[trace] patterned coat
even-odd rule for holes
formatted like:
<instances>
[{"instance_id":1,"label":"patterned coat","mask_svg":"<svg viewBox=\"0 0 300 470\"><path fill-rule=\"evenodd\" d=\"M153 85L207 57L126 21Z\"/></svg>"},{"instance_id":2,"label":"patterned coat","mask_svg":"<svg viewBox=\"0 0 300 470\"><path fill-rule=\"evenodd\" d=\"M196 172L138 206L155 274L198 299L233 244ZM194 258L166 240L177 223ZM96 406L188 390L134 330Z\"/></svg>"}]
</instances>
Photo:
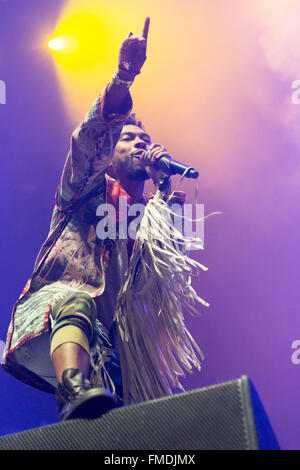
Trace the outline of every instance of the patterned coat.
<instances>
[{"instance_id":1,"label":"patterned coat","mask_svg":"<svg viewBox=\"0 0 300 470\"><path fill-rule=\"evenodd\" d=\"M72 135L70 149L55 197L55 203L48 235L38 254L32 274L13 309L2 365L6 371L25 383L52 394L55 390L56 379L50 355L49 339L51 303L59 296L79 290L89 293L95 300L98 312L91 349L92 383L109 388L124 398L124 404L134 403L171 394L174 388L183 389L179 379L194 368L201 369L197 354L203 355L185 325L182 306L195 314L197 303L206 304L196 293L190 284L193 268L207 269L188 257L184 248L189 246L190 240L174 230L169 222L169 208L159 190L146 206L144 215L140 222L138 233L147 235L136 239L132 253L129 239L118 237L114 239L97 237L97 227L99 220L97 209L101 203L112 203L116 210L116 223L122 222L122 211L118 211L120 195L127 200L127 205L131 204L130 196L105 172L112 158L125 120L132 107L132 101L129 94L124 107L127 113L107 116L106 109L106 88L93 105L82 123L77 127ZM179 192L167 199L173 202L183 202L184 194ZM158 237L149 237L149 228L154 226L161 231ZM169 225L171 235L166 237L166 229Z\"/></svg>"},{"instance_id":2,"label":"patterned coat","mask_svg":"<svg viewBox=\"0 0 300 470\"><path fill-rule=\"evenodd\" d=\"M70 149L55 197L55 205L52 216L49 233L37 256L32 274L13 308L2 365L3 369L23 382L42 390L53 393L54 387L38 375L24 366L25 361L19 361L20 351L26 356L26 348L31 340L41 337L49 331L49 312L54 293L65 286L80 286L96 300L100 298L105 291L105 279L113 248L113 240L102 240L97 237L96 226L99 220L95 213L99 204L106 202L117 205L119 196L127 197L130 204L130 198L117 182L104 173L111 160L125 120L132 107L132 98L128 95L125 114L107 115L105 105L107 86L103 91L92 106L83 122L76 128L72 135ZM115 296L122 280L117 277L123 274L116 273L112 303L109 295L107 302L112 304L103 310L104 316L101 320L106 333L111 328Z\"/></svg>"}]
</instances>

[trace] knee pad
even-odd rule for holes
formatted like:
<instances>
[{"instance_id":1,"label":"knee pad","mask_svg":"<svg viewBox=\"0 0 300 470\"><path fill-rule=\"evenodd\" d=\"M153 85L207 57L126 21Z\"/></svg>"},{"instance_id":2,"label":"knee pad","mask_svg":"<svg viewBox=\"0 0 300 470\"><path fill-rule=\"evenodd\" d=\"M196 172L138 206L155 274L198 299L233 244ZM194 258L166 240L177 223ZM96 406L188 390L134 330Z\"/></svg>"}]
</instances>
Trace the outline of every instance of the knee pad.
<instances>
[{"instance_id":1,"label":"knee pad","mask_svg":"<svg viewBox=\"0 0 300 470\"><path fill-rule=\"evenodd\" d=\"M55 299L51 307L52 330L50 340L51 340L56 332L62 327L71 325L76 326L82 330L90 343L92 339L94 326L97 316L97 308L93 299L89 294L82 292L78 292L60 301Z\"/></svg>"}]
</instances>

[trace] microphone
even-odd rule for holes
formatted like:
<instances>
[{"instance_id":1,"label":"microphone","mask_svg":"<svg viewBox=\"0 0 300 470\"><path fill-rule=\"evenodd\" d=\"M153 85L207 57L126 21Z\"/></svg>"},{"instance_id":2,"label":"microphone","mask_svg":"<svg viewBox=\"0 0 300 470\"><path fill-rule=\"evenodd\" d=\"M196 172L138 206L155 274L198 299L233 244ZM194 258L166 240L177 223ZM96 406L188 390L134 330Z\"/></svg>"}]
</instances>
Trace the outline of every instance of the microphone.
<instances>
[{"instance_id":1,"label":"microphone","mask_svg":"<svg viewBox=\"0 0 300 470\"><path fill-rule=\"evenodd\" d=\"M186 165L182 163L167 157L162 156L164 157L162 157L156 161L154 165L161 168L165 170L171 174L178 174L183 175L186 170L186 172L185 177L194 179L198 178L199 174L199 172L193 168ZM154 164L147 158L150 152L149 150L145 153L144 158L144 160L150 164Z\"/></svg>"}]
</instances>

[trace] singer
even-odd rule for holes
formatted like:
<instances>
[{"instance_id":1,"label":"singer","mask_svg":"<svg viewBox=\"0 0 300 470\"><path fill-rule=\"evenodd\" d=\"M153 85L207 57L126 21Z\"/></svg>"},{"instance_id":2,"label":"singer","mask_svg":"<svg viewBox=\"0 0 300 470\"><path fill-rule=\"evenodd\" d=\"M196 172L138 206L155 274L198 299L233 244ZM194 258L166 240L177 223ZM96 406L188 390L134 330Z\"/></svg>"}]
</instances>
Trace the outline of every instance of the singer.
<instances>
[{"instance_id":1,"label":"singer","mask_svg":"<svg viewBox=\"0 0 300 470\"><path fill-rule=\"evenodd\" d=\"M57 189L49 234L37 256L32 274L14 307L2 366L6 371L25 383L56 396L60 420L98 416L113 407L157 398L171 394L174 390L183 389L180 380L186 370L200 369L202 353L185 326L182 309L198 312L197 303L207 305L192 289L190 282L193 267L205 268L194 261L190 264L184 243L184 235L177 241L168 212L169 201L184 203L184 194L176 193L169 197L171 189L168 171L156 165L161 157L171 158L166 149L160 144L152 143L151 138L132 112L132 98L129 90L145 62L150 19L146 18L142 35L129 34L121 45L117 71L89 111L85 119L72 134L70 148ZM127 197L128 204L144 203L145 210L136 239L100 239L96 234L97 223L96 208L102 203L112 203L117 211L117 223L121 221L122 214L118 213L118 198ZM162 219L170 228L170 238L153 239L141 235L149 226ZM144 196L144 183L151 177L157 191L152 198Z\"/></svg>"}]
</instances>

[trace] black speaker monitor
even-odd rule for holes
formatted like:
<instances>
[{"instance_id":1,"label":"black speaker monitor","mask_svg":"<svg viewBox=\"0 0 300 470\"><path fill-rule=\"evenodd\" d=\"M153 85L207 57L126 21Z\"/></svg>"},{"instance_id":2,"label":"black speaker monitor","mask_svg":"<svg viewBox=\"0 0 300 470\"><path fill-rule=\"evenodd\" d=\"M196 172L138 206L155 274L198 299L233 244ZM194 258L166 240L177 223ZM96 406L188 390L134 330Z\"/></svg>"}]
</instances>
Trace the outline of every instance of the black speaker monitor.
<instances>
[{"instance_id":1,"label":"black speaker monitor","mask_svg":"<svg viewBox=\"0 0 300 470\"><path fill-rule=\"evenodd\" d=\"M72 420L29 430L0 438L0 450L9 449L58 450L212 450L280 449L278 443L254 386L245 375L240 378L227 382L147 402L114 409L96 420Z\"/></svg>"}]
</instances>

